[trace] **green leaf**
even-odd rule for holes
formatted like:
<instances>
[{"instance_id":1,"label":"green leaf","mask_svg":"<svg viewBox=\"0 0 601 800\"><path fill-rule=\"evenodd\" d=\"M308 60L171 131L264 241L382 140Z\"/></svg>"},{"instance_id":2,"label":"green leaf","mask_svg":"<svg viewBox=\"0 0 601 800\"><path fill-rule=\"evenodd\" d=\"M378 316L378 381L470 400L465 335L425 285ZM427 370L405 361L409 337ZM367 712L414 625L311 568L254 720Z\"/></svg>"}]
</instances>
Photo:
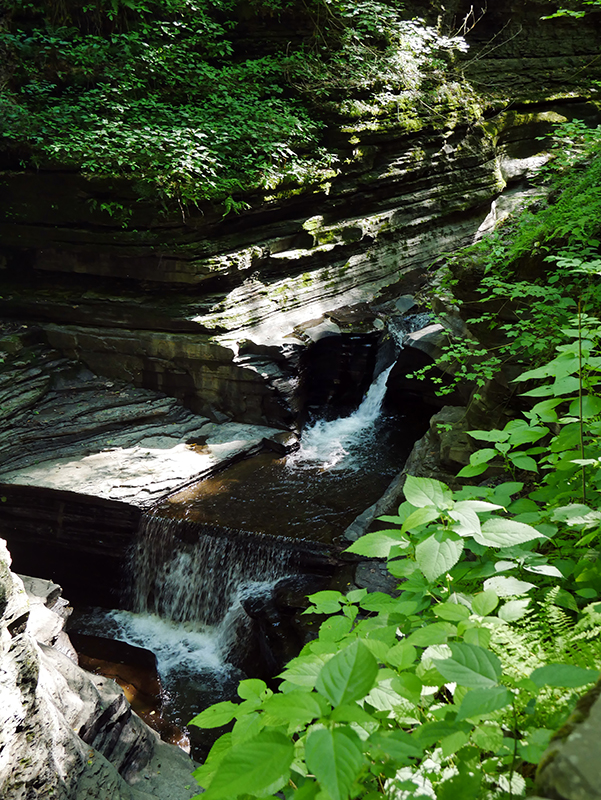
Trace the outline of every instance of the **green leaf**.
<instances>
[{"instance_id":1,"label":"green leaf","mask_svg":"<svg viewBox=\"0 0 601 800\"><path fill-rule=\"evenodd\" d=\"M449 623L445 622L429 623L413 632L406 638L405 642L415 646L425 647L443 643L447 641L449 637L456 634L456 628Z\"/></svg>"},{"instance_id":2,"label":"green leaf","mask_svg":"<svg viewBox=\"0 0 601 800\"><path fill-rule=\"evenodd\" d=\"M524 617L527 613L528 607L531 601L529 597L528 599L512 600L504 604L501 608L498 613L499 618L506 622L514 622Z\"/></svg>"},{"instance_id":3,"label":"green leaf","mask_svg":"<svg viewBox=\"0 0 601 800\"><path fill-rule=\"evenodd\" d=\"M280 675L283 679L295 685L313 688L321 670L330 658L314 654L300 656L288 662L286 669Z\"/></svg>"},{"instance_id":4,"label":"green leaf","mask_svg":"<svg viewBox=\"0 0 601 800\"><path fill-rule=\"evenodd\" d=\"M497 442L503 442L508 439L509 435L506 431L502 431L495 429L489 431L481 430L476 430L468 431L468 433L471 437L480 441Z\"/></svg>"},{"instance_id":5,"label":"green leaf","mask_svg":"<svg viewBox=\"0 0 601 800\"><path fill-rule=\"evenodd\" d=\"M315 688L335 706L363 698L374 685L378 672L378 665L376 660L366 647L358 641L338 653L323 666L318 677Z\"/></svg>"},{"instance_id":6,"label":"green leaf","mask_svg":"<svg viewBox=\"0 0 601 800\"><path fill-rule=\"evenodd\" d=\"M452 494L448 487L442 482L429 478L415 477L408 474L403 488L403 492L406 498L411 504L417 508L431 506L444 509L452 500Z\"/></svg>"},{"instance_id":7,"label":"green leaf","mask_svg":"<svg viewBox=\"0 0 601 800\"><path fill-rule=\"evenodd\" d=\"M485 590L492 590L500 597L515 597L523 595L531 589L536 587L534 584L527 582L518 580L517 578L504 576L497 576L487 579L484 583Z\"/></svg>"},{"instance_id":8,"label":"green leaf","mask_svg":"<svg viewBox=\"0 0 601 800\"><path fill-rule=\"evenodd\" d=\"M545 538L542 534L533 527L524 523L498 517L491 517L482 524L482 530L480 534L474 534L474 538L479 544L492 547L510 547L518 544L536 539Z\"/></svg>"},{"instance_id":9,"label":"green leaf","mask_svg":"<svg viewBox=\"0 0 601 800\"><path fill-rule=\"evenodd\" d=\"M498 724L490 723L483 723L472 732L472 741L480 748L484 751L488 751L497 752L502 746L504 742L504 738L503 731Z\"/></svg>"},{"instance_id":10,"label":"green leaf","mask_svg":"<svg viewBox=\"0 0 601 800\"><path fill-rule=\"evenodd\" d=\"M488 688L497 684L502 672L501 664L497 656L490 651L475 645L455 643L450 643L452 657L442 660L433 660L435 667L446 680L457 683L462 686L475 689Z\"/></svg>"},{"instance_id":11,"label":"green leaf","mask_svg":"<svg viewBox=\"0 0 601 800\"><path fill-rule=\"evenodd\" d=\"M583 419L589 419L598 415L601 413L601 398L593 395L585 395L582 399L582 415ZM579 400L577 399L570 404L568 414L573 416L580 417L580 407Z\"/></svg>"},{"instance_id":12,"label":"green leaf","mask_svg":"<svg viewBox=\"0 0 601 800\"><path fill-rule=\"evenodd\" d=\"M369 724L373 725L375 721L374 717L366 712L363 708L356 703L351 703L338 706L330 714L330 719L337 722L354 722L362 725Z\"/></svg>"},{"instance_id":13,"label":"green leaf","mask_svg":"<svg viewBox=\"0 0 601 800\"><path fill-rule=\"evenodd\" d=\"M418 759L422 757L423 753L423 748L413 736L401 730L395 730L393 731L378 731L371 735L367 743L370 753L376 757L395 760L397 766L403 766L411 764L413 759Z\"/></svg>"},{"instance_id":14,"label":"green leaf","mask_svg":"<svg viewBox=\"0 0 601 800\"><path fill-rule=\"evenodd\" d=\"M472 609L474 613L480 616L488 616L497 607L499 600L498 596L493 590L487 590L475 595L472 601Z\"/></svg>"},{"instance_id":15,"label":"green leaf","mask_svg":"<svg viewBox=\"0 0 601 800\"><path fill-rule=\"evenodd\" d=\"M213 705L206 709L191 720L189 724L208 729L213 728L220 727L229 723L236 715L239 711L239 705L229 701L224 701Z\"/></svg>"},{"instance_id":16,"label":"green leaf","mask_svg":"<svg viewBox=\"0 0 601 800\"><path fill-rule=\"evenodd\" d=\"M324 621L320 627L319 634L320 639L328 641L340 641L349 633L353 623L349 617L341 615L336 615L330 617Z\"/></svg>"},{"instance_id":17,"label":"green leaf","mask_svg":"<svg viewBox=\"0 0 601 800\"><path fill-rule=\"evenodd\" d=\"M298 690L285 693L278 693L267 699L262 706L263 711L278 720L302 723L306 724L328 712L330 706L322 707L323 699L315 694Z\"/></svg>"},{"instance_id":18,"label":"green leaf","mask_svg":"<svg viewBox=\"0 0 601 800\"><path fill-rule=\"evenodd\" d=\"M386 655L386 662L399 669L400 670L404 670L411 666L415 661L417 656L417 652L414 646L404 641L402 641L391 648Z\"/></svg>"},{"instance_id":19,"label":"green leaf","mask_svg":"<svg viewBox=\"0 0 601 800\"><path fill-rule=\"evenodd\" d=\"M395 546L408 547L407 537L403 535L400 531L379 531L381 532L368 533L362 536L353 543L345 552L353 553L359 555L371 557L386 558L389 556L391 549Z\"/></svg>"},{"instance_id":20,"label":"green leaf","mask_svg":"<svg viewBox=\"0 0 601 800\"><path fill-rule=\"evenodd\" d=\"M536 669L531 673L530 678L536 685L539 689L545 686L572 688L579 687L597 681L600 675L598 671L565 664L549 664Z\"/></svg>"},{"instance_id":21,"label":"green leaf","mask_svg":"<svg viewBox=\"0 0 601 800\"><path fill-rule=\"evenodd\" d=\"M208 789L203 796L207 800L217 800L223 798L235 797L241 794L272 794L280 789L288 778L290 766L294 756L294 746L288 738L278 732L262 731L258 736L233 747L224 757L218 767Z\"/></svg>"},{"instance_id":22,"label":"green leaf","mask_svg":"<svg viewBox=\"0 0 601 800\"><path fill-rule=\"evenodd\" d=\"M508 456L509 460L513 463L516 468L528 471L537 472L538 468L537 462L530 456L519 453L510 453Z\"/></svg>"},{"instance_id":23,"label":"green leaf","mask_svg":"<svg viewBox=\"0 0 601 800\"><path fill-rule=\"evenodd\" d=\"M440 516L440 512L437 509L430 506L418 508L409 515L403 524L402 529L403 534L404 532L417 528L435 520Z\"/></svg>"},{"instance_id":24,"label":"green leaf","mask_svg":"<svg viewBox=\"0 0 601 800\"><path fill-rule=\"evenodd\" d=\"M459 763L457 773L436 787L436 794L437 800L476 800L481 796L480 792L482 775L480 769L471 769L465 764Z\"/></svg>"},{"instance_id":25,"label":"green leaf","mask_svg":"<svg viewBox=\"0 0 601 800\"><path fill-rule=\"evenodd\" d=\"M457 713L457 720L463 720L469 718L477 717L488 714L505 707L511 703L513 696L509 690L503 687L493 686L492 687L483 689L473 689L466 694Z\"/></svg>"},{"instance_id":26,"label":"green leaf","mask_svg":"<svg viewBox=\"0 0 601 800\"><path fill-rule=\"evenodd\" d=\"M347 800L352 786L364 763L364 759L359 738L350 728L336 728L332 730L323 728L314 728L309 731L305 746L305 755L307 766L333 800Z\"/></svg>"},{"instance_id":27,"label":"green leaf","mask_svg":"<svg viewBox=\"0 0 601 800\"><path fill-rule=\"evenodd\" d=\"M464 467L457 473L457 477L466 478L476 477L480 475L485 472L487 468L488 468L486 464L476 465L469 464Z\"/></svg>"},{"instance_id":28,"label":"green leaf","mask_svg":"<svg viewBox=\"0 0 601 800\"><path fill-rule=\"evenodd\" d=\"M240 681L237 691L238 695L243 699L251 699L262 700L268 690L265 682L259 679L249 679Z\"/></svg>"},{"instance_id":29,"label":"green leaf","mask_svg":"<svg viewBox=\"0 0 601 800\"><path fill-rule=\"evenodd\" d=\"M448 621L455 622L469 618L470 612L468 608L460 603L446 602L434 606L432 610L436 616Z\"/></svg>"},{"instance_id":30,"label":"green leaf","mask_svg":"<svg viewBox=\"0 0 601 800\"><path fill-rule=\"evenodd\" d=\"M469 504L470 501L463 501L455 504L454 508L449 511L449 516L458 523L453 526L453 530L461 536L473 536L480 533L481 529L480 520L476 512Z\"/></svg>"},{"instance_id":31,"label":"green leaf","mask_svg":"<svg viewBox=\"0 0 601 800\"><path fill-rule=\"evenodd\" d=\"M464 544L462 540L454 540L449 538L443 533L436 533L417 545L415 549L415 556L417 564L428 581L432 582L441 575L449 571L458 561L463 550Z\"/></svg>"}]
</instances>

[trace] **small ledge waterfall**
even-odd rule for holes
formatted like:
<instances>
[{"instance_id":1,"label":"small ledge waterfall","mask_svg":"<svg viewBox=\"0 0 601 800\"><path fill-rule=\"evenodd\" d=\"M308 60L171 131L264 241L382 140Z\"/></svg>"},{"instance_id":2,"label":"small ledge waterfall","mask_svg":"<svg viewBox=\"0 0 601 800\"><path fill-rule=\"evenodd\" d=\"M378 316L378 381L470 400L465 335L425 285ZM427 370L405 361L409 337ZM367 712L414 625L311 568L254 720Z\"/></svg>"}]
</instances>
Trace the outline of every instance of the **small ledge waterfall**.
<instances>
[{"instance_id":1,"label":"small ledge waterfall","mask_svg":"<svg viewBox=\"0 0 601 800\"><path fill-rule=\"evenodd\" d=\"M299 450L288 459L289 466L300 467L304 464L321 465L323 469L337 468L360 469L360 452L380 415L386 389L386 382L394 364L379 374L370 387L358 409L349 416L336 419L331 421L319 420L303 431Z\"/></svg>"},{"instance_id":2,"label":"small ledge waterfall","mask_svg":"<svg viewBox=\"0 0 601 800\"><path fill-rule=\"evenodd\" d=\"M135 612L155 614L162 618L203 626L220 624L242 591L251 592L253 584L269 584L291 573L291 552L278 546L278 542L259 535L250 538L248 534L228 536L200 532L195 542L185 542L180 535L187 527L186 521L147 514L142 519L132 563L133 585L133 607Z\"/></svg>"}]
</instances>

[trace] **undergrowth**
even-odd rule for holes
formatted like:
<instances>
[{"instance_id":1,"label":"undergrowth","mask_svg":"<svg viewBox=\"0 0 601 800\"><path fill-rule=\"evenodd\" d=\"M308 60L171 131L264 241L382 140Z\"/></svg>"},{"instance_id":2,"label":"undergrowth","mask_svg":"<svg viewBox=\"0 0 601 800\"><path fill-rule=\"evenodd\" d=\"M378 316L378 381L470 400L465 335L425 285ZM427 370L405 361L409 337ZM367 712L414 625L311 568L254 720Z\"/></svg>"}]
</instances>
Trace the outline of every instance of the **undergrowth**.
<instances>
[{"instance_id":1,"label":"undergrowth","mask_svg":"<svg viewBox=\"0 0 601 800\"><path fill-rule=\"evenodd\" d=\"M84 4L68 0L3 0L0 5L0 149L19 159L22 166L62 166L94 175L135 179L138 190L185 206L207 200L225 200L225 211L244 209L243 193L308 186L325 189L340 167L338 150L325 142L322 135L331 103L353 115L358 101L370 97L371 114L390 113L398 125L416 126L415 97L427 95L429 104L440 109L459 104L452 97L461 88L455 79L453 91L444 89L454 52L464 47L462 39L443 36L420 20L406 20L396 4L376 0L310 0L306 3L272 0L89 0Z\"/></svg>"}]
</instances>

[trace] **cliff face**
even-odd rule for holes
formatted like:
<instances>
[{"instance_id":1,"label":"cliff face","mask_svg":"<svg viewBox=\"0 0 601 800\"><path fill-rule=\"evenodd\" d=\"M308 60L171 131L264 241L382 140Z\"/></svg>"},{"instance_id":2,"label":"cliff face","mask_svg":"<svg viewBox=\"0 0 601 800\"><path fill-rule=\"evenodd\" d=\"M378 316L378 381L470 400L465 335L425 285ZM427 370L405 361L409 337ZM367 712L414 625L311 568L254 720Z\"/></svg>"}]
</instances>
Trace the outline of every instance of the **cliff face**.
<instances>
[{"instance_id":1,"label":"cliff face","mask_svg":"<svg viewBox=\"0 0 601 800\"><path fill-rule=\"evenodd\" d=\"M358 99L351 111L331 105L326 139L335 143L341 169L328 186L297 193L248 197L249 208L236 217L210 206L166 212L156 202L136 195L134 181L87 178L73 171L8 169L0 174L0 262L3 266L0 314L41 324L49 344L100 374L169 394L208 418L291 427L303 402L298 386L304 354L323 333L318 326L341 308L380 304L420 285L418 276L444 252L471 241L528 192L528 178L546 157L543 137L560 119L592 118L597 110L588 100L597 68L596 13L582 20L541 21L549 5L535 0L497 9L455 3L444 12L432 6L431 17L443 17L447 29L465 33L471 48L455 63L455 92L444 114L429 112L426 94L415 96L416 112L409 123L400 107L383 115ZM128 210L127 229L101 209L109 200ZM335 320L327 335L339 335L346 331ZM377 332L367 321L361 330Z\"/></svg>"}]
</instances>

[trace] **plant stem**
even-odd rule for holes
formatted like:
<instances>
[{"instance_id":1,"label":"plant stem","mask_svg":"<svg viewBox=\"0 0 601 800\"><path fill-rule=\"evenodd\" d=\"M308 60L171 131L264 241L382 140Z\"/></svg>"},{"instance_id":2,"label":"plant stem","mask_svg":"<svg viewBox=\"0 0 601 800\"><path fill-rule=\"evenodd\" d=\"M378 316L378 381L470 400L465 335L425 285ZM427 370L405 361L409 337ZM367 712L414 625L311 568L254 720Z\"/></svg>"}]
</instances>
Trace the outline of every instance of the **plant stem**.
<instances>
[{"instance_id":1,"label":"plant stem","mask_svg":"<svg viewBox=\"0 0 601 800\"><path fill-rule=\"evenodd\" d=\"M579 412L580 442L581 458L583 461L585 457L584 444L583 404L583 386L582 363L582 318L581 299L578 300L578 330L579 374ZM585 466L583 463L582 468L582 497L583 503L586 503L586 481Z\"/></svg>"}]
</instances>

